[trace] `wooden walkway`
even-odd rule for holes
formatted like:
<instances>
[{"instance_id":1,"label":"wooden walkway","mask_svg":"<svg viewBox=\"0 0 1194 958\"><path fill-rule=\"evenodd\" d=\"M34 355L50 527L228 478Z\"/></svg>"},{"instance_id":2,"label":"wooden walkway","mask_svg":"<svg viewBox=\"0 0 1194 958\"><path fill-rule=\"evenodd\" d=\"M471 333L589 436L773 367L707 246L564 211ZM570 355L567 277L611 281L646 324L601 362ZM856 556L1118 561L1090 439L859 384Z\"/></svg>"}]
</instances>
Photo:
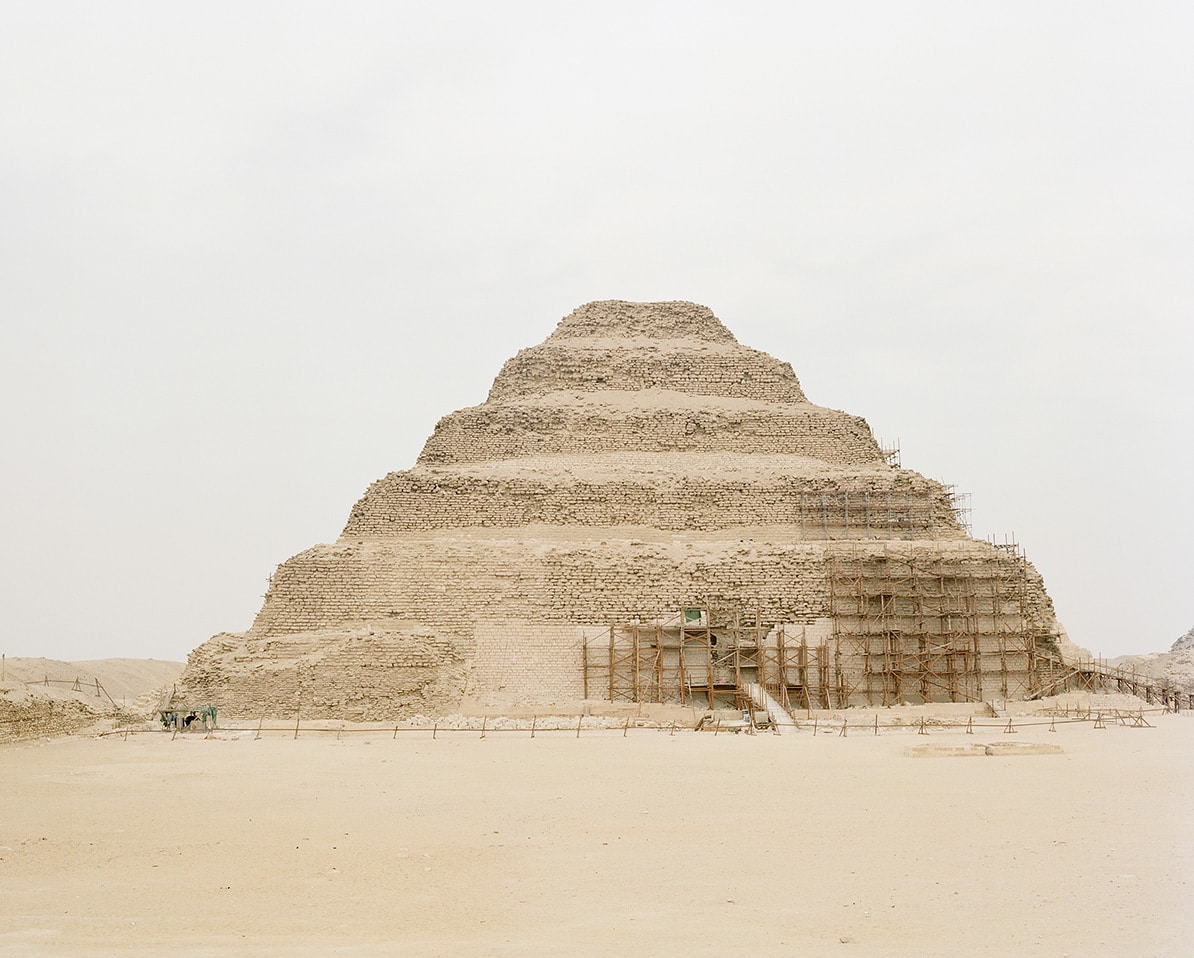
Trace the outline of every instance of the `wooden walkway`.
<instances>
[{"instance_id":1,"label":"wooden walkway","mask_svg":"<svg viewBox=\"0 0 1194 958\"><path fill-rule=\"evenodd\" d=\"M1124 670L1093 661L1060 666L1026 697L1031 700L1077 691L1098 692L1115 692L1137 696L1147 702L1176 710L1194 708L1194 690L1133 671Z\"/></svg>"}]
</instances>

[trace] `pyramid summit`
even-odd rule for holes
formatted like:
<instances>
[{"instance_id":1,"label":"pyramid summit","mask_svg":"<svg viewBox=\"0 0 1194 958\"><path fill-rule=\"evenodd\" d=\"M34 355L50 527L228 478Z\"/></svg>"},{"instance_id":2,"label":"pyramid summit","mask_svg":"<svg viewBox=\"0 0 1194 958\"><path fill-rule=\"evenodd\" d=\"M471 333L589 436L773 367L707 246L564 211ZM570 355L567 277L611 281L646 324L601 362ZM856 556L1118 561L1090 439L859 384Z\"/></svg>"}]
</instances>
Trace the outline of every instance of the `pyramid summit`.
<instances>
[{"instance_id":1,"label":"pyramid summit","mask_svg":"<svg viewBox=\"0 0 1194 958\"><path fill-rule=\"evenodd\" d=\"M732 704L762 688L783 704L816 705L977 700L990 693L1029 694L1055 656L1056 620L1039 575L1020 554L969 537L950 488L890 463L863 418L809 403L790 364L742 345L709 308L688 302L634 303L614 300L585 304L562 319L550 337L506 361L483 404L441 418L413 467L379 478L353 507L339 539L296 555L277 568L261 609L248 633L217 635L192 653L182 683L185 696L238 713L360 718L527 705L572 709L590 699Z\"/></svg>"},{"instance_id":2,"label":"pyramid summit","mask_svg":"<svg viewBox=\"0 0 1194 958\"><path fill-rule=\"evenodd\" d=\"M580 338L637 338L699 340L736 344L736 338L708 307L683 301L637 303L619 300L591 302L579 307L561 321L549 339Z\"/></svg>"},{"instance_id":3,"label":"pyramid summit","mask_svg":"<svg viewBox=\"0 0 1194 958\"><path fill-rule=\"evenodd\" d=\"M583 391L666 389L684 394L799 401L806 399L790 366L766 354L740 346L732 334L706 307L686 302L642 303L606 301L589 303L565 317L548 339L538 346L524 350L506 363L490 391L489 400L568 389Z\"/></svg>"}]
</instances>

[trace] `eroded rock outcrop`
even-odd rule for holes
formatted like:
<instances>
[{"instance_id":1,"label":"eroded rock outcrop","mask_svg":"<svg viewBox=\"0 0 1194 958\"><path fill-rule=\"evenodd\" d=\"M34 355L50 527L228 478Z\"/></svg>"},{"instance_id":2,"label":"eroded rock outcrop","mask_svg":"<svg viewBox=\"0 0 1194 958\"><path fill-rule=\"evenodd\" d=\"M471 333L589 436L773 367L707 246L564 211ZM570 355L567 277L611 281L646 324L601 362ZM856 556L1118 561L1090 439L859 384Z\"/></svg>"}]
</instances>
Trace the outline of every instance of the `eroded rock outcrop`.
<instances>
[{"instance_id":1,"label":"eroded rock outcrop","mask_svg":"<svg viewBox=\"0 0 1194 958\"><path fill-rule=\"evenodd\" d=\"M1111 660L1111 664L1119 668L1136 672L1171 684L1177 687L1194 689L1194 627L1173 642L1169 651L1126 656Z\"/></svg>"}]
</instances>

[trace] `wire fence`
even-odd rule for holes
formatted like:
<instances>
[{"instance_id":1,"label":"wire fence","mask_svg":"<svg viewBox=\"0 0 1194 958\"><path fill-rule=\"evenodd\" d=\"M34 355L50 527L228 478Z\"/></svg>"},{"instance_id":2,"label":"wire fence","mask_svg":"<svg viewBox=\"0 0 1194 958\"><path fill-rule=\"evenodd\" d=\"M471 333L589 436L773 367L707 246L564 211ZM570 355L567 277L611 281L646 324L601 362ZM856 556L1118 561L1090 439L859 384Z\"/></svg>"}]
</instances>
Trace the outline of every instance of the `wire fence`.
<instances>
[{"instance_id":1,"label":"wire fence","mask_svg":"<svg viewBox=\"0 0 1194 958\"><path fill-rule=\"evenodd\" d=\"M255 724L188 729L143 725L124 725L99 733L101 737L145 734L211 738L250 734L256 739L267 735L297 738L301 736L333 736L337 739L354 736L432 738L508 736L570 735L579 739L582 734L628 737L630 733L676 733L737 734L834 734L841 736L895 732L923 735L945 732L1018 734L1022 729L1038 728L1055 733L1059 726L1088 725L1095 730L1118 726L1133 728L1154 728L1147 716L1176 713L1173 709L1159 707L1148 709L1071 709L990 720L969 717L965 720L922 716L914 720L880 721L878 716L810 716L781 727L749 717L740 720L706 715L695 722L663 722L626 718L620 722L589 716L533 716L529 721L486 716L477 721L435 721L430 724L406 725L355 724L315 719L304 725L300 716L292 723L266 725L264 718Z\"/></svg>"},{"instance_id":2,"label":"wire fence","mask_svg":"<svg viewBox=\"0 0 1194 958\"><path fill-rule=\"evenodd\" d=\"M96 698L106 698L113 708L118 709L124 707L116 702L96 677L87 678L77 677L73 679L51 679L46 675L41 679L27 680L21 681L24 686L40 686L44 687L57 686L68 687L72 691L91 694L93 690Z\"/></svg>"}]
</instances>

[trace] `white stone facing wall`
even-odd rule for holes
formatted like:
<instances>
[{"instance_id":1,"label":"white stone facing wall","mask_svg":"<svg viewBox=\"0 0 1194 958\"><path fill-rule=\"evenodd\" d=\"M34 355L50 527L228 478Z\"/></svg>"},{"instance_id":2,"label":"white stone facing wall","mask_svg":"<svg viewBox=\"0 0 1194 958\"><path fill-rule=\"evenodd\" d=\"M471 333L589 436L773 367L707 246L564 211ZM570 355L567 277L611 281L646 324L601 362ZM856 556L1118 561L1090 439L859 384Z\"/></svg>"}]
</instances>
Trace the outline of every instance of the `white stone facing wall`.
<instances>
[{"instance_id":1,"label":"white stone facing wall","mask_svg":"<svg viewBox=\"0 0 1194 958\"><path fill-rule=\"evenodd\" d=\"M516 706L528 703L572 707L583 698L582 645L586 637L603 634L609 629L600 625L580 626L561 623L546 624L517 620L491 620L477 623L474 632L475 649L468 695L476 704L489 707Z\"/></svg>"}]
</instances>

